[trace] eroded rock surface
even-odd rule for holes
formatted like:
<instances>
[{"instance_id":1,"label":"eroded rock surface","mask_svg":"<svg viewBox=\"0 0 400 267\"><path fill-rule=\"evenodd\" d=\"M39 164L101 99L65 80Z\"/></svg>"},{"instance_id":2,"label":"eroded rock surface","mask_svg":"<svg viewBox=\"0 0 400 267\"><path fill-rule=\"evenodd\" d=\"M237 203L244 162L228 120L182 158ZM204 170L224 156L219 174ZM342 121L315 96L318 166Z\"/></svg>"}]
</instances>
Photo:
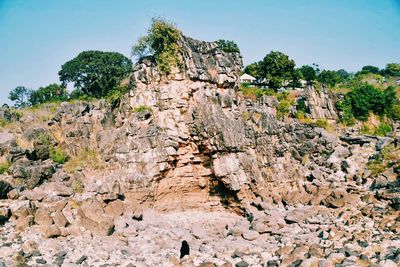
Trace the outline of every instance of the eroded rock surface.
<instances>
[{"instance_id":1,"label":"eroded rock surface","mask_svg":"<svg viewBox=\"0 0 400 267\"><path fill-rule=\"evenodd\" d=\"M175 69L167 76L161 74L151 57L144 58L135 65L131 77L132 89L115 109L104 101L93 102L62 103L46 125L23 124L15 131L4 130L0 136L0 157L9 161L11 166L0 178L0 261L9 266L16 264L63 266L103 266L107 264L113 266L388 266L400 264L399 237L399 158L395 156L389 167L377 177L369 170L368 160L378 157L387 146L397 151L398 139L362 136L337 130L330 132L289 118L283 121L276 118L277 99L266 96L259 101L252 101L243 97L238 90L238 75L241 68L240 54L221 51L215 44L184 37L181 41L183 66ZM311 88L305 92L312 117L316 119L335 119L336 115L332 100L325 90L318 92ZM49 156L53 146L63 146L72 158L78 158L88 164L56 164ZM179 250L182 239L189 242L191 254L179 260ZM21 139L33 145L24 144Z\"/></svg>"}]
</instances>

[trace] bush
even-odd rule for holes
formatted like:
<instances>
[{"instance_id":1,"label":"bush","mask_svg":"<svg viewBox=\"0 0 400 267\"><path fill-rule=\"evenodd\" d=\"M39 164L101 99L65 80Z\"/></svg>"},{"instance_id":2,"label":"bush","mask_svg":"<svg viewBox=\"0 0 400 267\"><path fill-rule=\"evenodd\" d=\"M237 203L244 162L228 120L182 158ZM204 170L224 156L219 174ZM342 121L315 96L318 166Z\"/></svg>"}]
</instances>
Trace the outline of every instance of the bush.
<instances>
[{"instance_id":1,"label":"bush","mask_svg":"<svg viewBox=\"0 0 400 267\"><path fill-rule=\"evenodd\" d=\"M9 170L10 166L9 160L8 162L7 160L0 163L0 174L3 174Z\"/></svg>"},{"instance_id":2,"label":"bush","mask_svg":"<svg viewBox=\"0 0 400 267\"><path fill-rule=\"evenodd\" d=\"M353 113L356 118L365 121L368 117L369 110L379 115L382 115L384 111L385 103L384 97L382 92L378 89L370 85L365 85L360 87L359 87L352 91L347 95L350 99L351 104Z\"/></svg>"},{"instance_id":3,"label":"bush","mask_svg":"<svg viewBox=\"0 0 400 267\"><path fill-rule=\"evenodd\" d=\"M241 91L244 97L255 101L265 95L269 95L271 96L276 95L275 91L272 89L263 89L256 87L250 87L242 86L241 89Z\"/></svg>"},{"instance_id":4,"label":"bush","mask_svg":"<svg viewBox=\"0 0 400 267\"><path fill-rule=\"evenodd\" d=\"M293 97L287 91L277 94L277 98L279 102L277 109L277 118L279 118L281 119L288 115L290 111L290 108L294 105L295 101Z\"/></svg>"},{"instance_id":5,"label":"bush","mask_svg":"<svg viewBox=\"0 0 400 267\"><path fill-rule=\"evenodd\" d=\"M307 124L312 124L313 122L314 121L310 118L306 117L304 112L302 111L297 111L296 114L296 120L297 118L299 122Z\"/></svg>"},{"instance_id":6,"label":"bush","mask_svg":"<svg viewBox=\"0 0 400 267\"><path fill-rule=\"evenodd\" d=\"M50 157L55 163L60 164L64 164L68 159L68 155L66 151L58 147L55 147L50 149Z\"/></svg>"},{"instance_id":7,"label":"bush","mask_svg":"<svg viewBox=\"0 0 400 267\"><path fill-rule=\"evenodd\" d=\"M376 128L375 134L378 136L385 136L389 133L393 131L393 129L390 124L385 123L381 123L377 129Z\"/></svg>"},{"instance_id":8,"label":"bush","mask_svg":"<svg viewBox=\"0 0 400 267\"><path fill-rule=\"evenodd\" d=\"M377 158L368 162L368 168L373 176L376 176L385 171L393 162L394 161L398 161L400 157L400 147L396 147L393 145L386 145L382 150L377 157Z\"/></svg>"},{"instance_id":9,"label":"bush","mask_svg":"<svg viewBox=\"0 0 400 267\"><path fill-rule=\"evenodd\" d=\"M181 31L172 23L160 18L153 18L151 27L148 31L146 36L140 37L136 44L132 47L132 54L141 57L151 53L154 57L158 67L161 73L167 74L171 73L172 67L179 67L183 62L179 55L181 48L178 42L182 37Z\"/></svg>"},{"instance_id":10,"label":"bush","mask_svg":"<svg viewBox=\"0 0 400 267\"><path fill-rule=\"evenodd\" d=\"M341 122L348 126L351 126L355 124L356 120L352 111L351 103L350 103L349 99L346 99L345 97L345 99L336 103L336 106L337 110L341 112L341 119L340 117Z\"/></svg>"},{"instance_id":11,"label":"bush","mask_svg":"<svg viewBox=\"0 0 400 267\"><path fill-rule=\"evenodd\" d=\"M304 113L309 113L309 110L305 103L305 99L303 98L301 99L298 101L297 100L296 109L298 111L300 111Z\"/></svg>"},{"instance_id":12,"label":"bush","mask_svg":"<svg viewBox=\"0 0 400 267\"><path fill-rule=\"evenodd\" d=\"M397 104L393 105L391 109L388 113L389 117L396 121L400 120L400 104Z\"/></svg>"},{"instance_id":13,"label":"bush","mask_svg":"<svg viewBox=\"0 0 400 267\"><path fill-rule=\"evenodd\" d=\"M329 125L326 119L317 119L315 123L315 126L321 128L327 129Z\"/></svg>"},{"instance_id":14,"label":"bush","mask_svg":"<svg viewBox=\"0 0 400 267\"><path fill-rule=\"evenodd\" d=\"M78 180L74 180L71 185L72 188L75 193L83 193L84 189L84 187L82 181L77 179Z\"/></svg>"},{"instance_id":15,"label":"bush","mask_svg":"<svg viewBox=\"0 0 400 267\"><path fill-rule=\"evenodd\" d=\"M107 101L112 107L113 108L117 107L120 103L121 98L125 96L125 94L129 92L129 87L127 86L118 86L107 95L106 98Z\"/></svg>"},{"instance_id":16,"label":"bush","mask_svg":"<svg viewBox=\"0 0 400 267\"><path fill-rule=\"evenodd\" d=\"M152 112L152 108L150 106L142 105L137 106L139 107L134 108L134 112L138 113L147 111Z\"/></svg>"},{"instance_id":17,"label":"bush","mask_svg":"<svg viewBox=\"0 0 400 267\"><path fill-rule=\"evenodd\" d=\"M2 119L0 119L0 128L4 128L8 123L6 120Z\"/></svg>"},{"instance_id":18,"label":"bush","mask_svg":"<svg viewBox=\"0 0 400 267\"><path fill-rule=\"evenodd\" d=\"M368 123L363 123L360 129L360 133L364 135L374 135L376 130L376 128L372 125Z\"/></svg>"}]
</instances>

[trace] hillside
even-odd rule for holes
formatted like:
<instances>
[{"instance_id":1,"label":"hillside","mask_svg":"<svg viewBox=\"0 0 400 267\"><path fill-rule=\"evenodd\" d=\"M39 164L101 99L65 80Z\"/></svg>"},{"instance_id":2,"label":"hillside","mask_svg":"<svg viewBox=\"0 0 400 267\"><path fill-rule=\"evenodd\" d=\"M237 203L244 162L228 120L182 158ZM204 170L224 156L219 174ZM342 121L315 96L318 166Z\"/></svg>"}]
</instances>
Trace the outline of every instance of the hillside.
<instances>
[{"instance_id":1,"label":"hillside","mask_svg":"<svg viewBox=\"0 0 400 267\"><path fill-rule=\"evenodd\" d=\"M51 266L230 266L397 266L400 262L399 130L396 124L391 136L362 135L357 127L344 127L336 122L340 113L335 106L335 94L323 87L308 86L303 92L291 97L304 100L308 109L307 118L279 117L282 96L266 95L254 98L240 90L239 77L242 66L240 53L223 51L216 43L204 42L184 36L180 39L182 64L164 76L153 57L143 57L133 68L129 81L130 89L116 107L104 100L63 102L19 111L3 110L2 114L9 122L0 129L1 174L0 179L0 220L4 225L0 227L0 259L4 266L26 266L47 264ZM190 255L179 260L179 250L184 239L190 244Z\"/></svg>"}]
</instances>

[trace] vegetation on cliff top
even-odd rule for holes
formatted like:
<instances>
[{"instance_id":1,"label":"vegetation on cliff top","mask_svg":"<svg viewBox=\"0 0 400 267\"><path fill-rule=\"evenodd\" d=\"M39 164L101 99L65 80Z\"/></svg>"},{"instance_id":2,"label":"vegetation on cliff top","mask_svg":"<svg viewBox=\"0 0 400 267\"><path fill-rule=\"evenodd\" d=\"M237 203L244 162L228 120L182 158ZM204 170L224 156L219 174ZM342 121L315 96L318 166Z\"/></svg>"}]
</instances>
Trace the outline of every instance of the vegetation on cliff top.
<instances>
[{"instance_id":1,"label":"vegetation on cliff top","mask_svg":"<svg viewBox=\"0 0 400 267\"><path fill-rule=\"evenodd\" d=\"M153 55L161 73L167 74L171 73L173 67L179 67L182 63L182 59L179 54L181 48L179 42L182 37L181 31L172 23L160 18L153 18L151 27L147 30L147 35L140 37L132 49L132 54L141 58L148 55Z\"/></svg>"}]
</instances>

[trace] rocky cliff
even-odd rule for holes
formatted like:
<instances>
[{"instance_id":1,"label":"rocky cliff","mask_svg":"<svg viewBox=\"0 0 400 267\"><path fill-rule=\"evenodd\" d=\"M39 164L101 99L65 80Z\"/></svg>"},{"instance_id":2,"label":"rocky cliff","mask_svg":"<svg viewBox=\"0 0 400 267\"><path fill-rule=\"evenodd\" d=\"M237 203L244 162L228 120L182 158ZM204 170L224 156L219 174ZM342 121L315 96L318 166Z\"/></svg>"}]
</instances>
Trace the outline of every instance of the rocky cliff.
<instances>
[{"instance_id":1,"label":"rocky cliff","mask_svg":"<svg viewBox=\"0 0 400 267\"><path fill-rule=\"evenodd\" d=\"M360 136L338 130L330 132L292 119L283 121L275 118L276 100L266 96L262 101L247 100L239 91L238 76L242 66L240 54L223 52L216 44L183 37L180 44L183 65L167 76L160 74L152 57L143 58L134 67L131 77L131 92L124 97L118 107L112 108L106 101L62 103L51 117L34 113L23 117L21 122L3 130L0 136L1 159L7 159L12 166L0 178L0 219L5 225L0 228L3 238L0 258L8 265L17 260L31 264L46 261L55 265L70 263L98 266L105 263L118 267L132 261L138 266L190 266L203 264L227 266L231 263L241 266L297 266L332 265L341 263L345 265L399 264L398 237L399 230L398 155L397 139ZM320 93L310 86L304 93L312 118L336 119L332 100L324 88ZM382 158L389 153L391 157L389 167L382 173L371 172L369 160ZM63 147L70 156L70 161L64 164L56 163L50 158L56 147ZM182 239L188 240L193 254L180 262L176 257ZM17 239L11 246L6 242Z\"/></svg>"}]
</instances>

